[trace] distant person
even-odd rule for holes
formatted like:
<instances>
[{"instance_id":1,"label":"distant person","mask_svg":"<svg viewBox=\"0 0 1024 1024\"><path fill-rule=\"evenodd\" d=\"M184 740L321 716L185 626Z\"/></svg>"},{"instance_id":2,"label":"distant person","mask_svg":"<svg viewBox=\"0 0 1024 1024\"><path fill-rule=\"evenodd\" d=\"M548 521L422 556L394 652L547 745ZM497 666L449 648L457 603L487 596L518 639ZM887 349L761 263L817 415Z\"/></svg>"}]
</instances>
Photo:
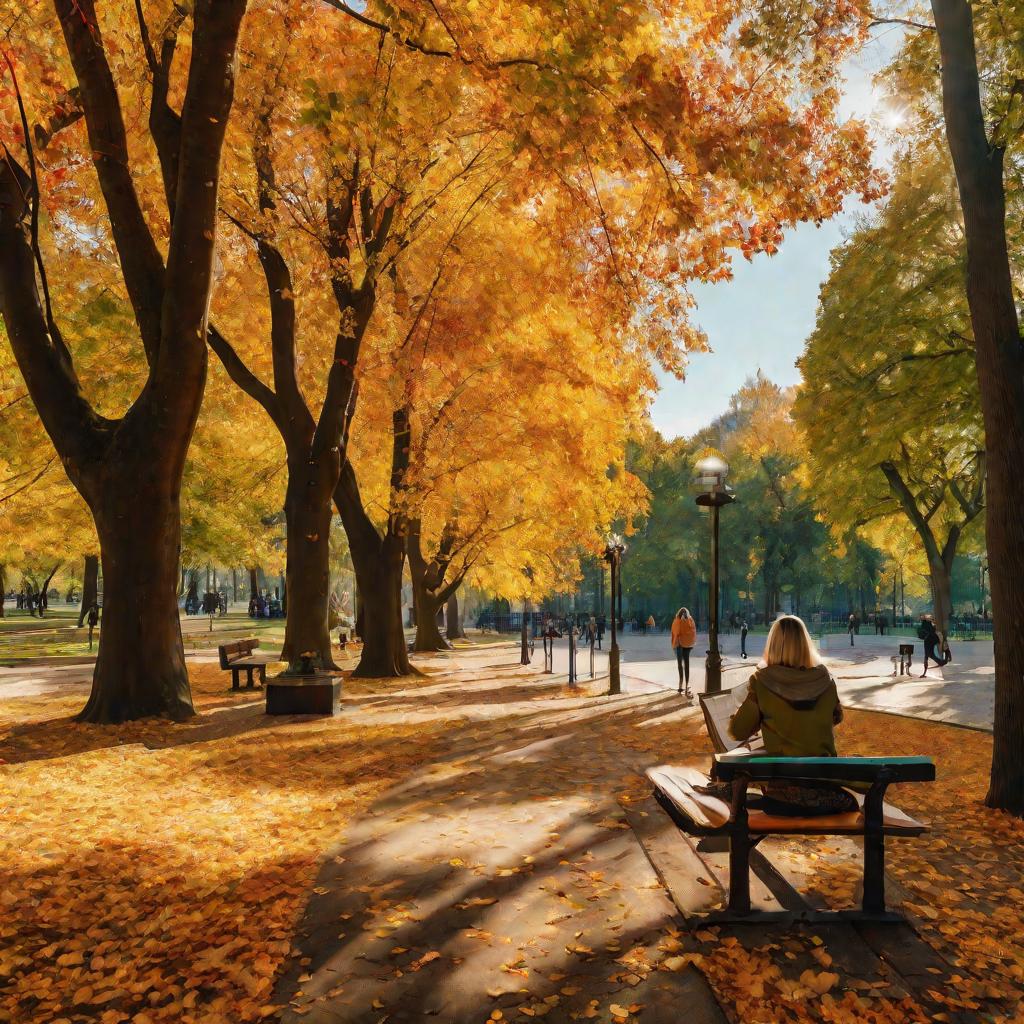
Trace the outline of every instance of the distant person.
<instances>
[{"instance_id":1,"label":"distant person","mask_svg":"<svg viewBox=\"0 0 1024 1024\"><path fill-rule=\"evenodd\" d=\"M920 625L918 629L918 636L924 643L924 660L921 678L924 678L927 672L929 659L933 661L937 667L943 667L951 661L951 654L948 644L936 628L932 615L928 614L922 616Z\"/></svg>"},{"instance_id":2,"label":"distant person","mask_svg":"<svg viewBox=\"0 0 1024 1024\"><path fill-rule=\"evenodd\" d=\"M597 619L597 640L598 648L601 649L604 635L606 628L606 618L602 613Z\"/></svg>"},{"instance_id":3,"label":"distant person","mask_svg":"<svg viewBox=\"0 0 1024 1024\"><path fill-rule=\"evenodd\" d=\"M850 646L854 647L854 637L856 630L856 622L855 615L851 613L848 620L848 630L850 642Z\"/></svg>"},{"instance_id":4,"label":"distant person","mask_svg":"<svg viewBox=\"0 0 1024 1024\"><path fill-rule=\"evenodd\" d=\"M671 631L671 643L676 655L678 671L678 692L688 698L691 696L689 684L690 674L690 655L696 641L696 627L693 619L686 607L680 607L673 620Z\"/></svg>"},{"instance_id":5,"label":"distant person","mask_svg":"<svg viewBox=\"0 0 1024 1024\"><path fill-rule=\"evenodd\" d=\"M741 653L741 658L745 660L749 657L746 650L746 645L749 628L745 618L741 620L740 627Z\"/></svg>"},{"instance_id":6,"label":"distant person","mask_svg":"<svg viewBox=\"0 0 1024 1024\"><path fill-rule=\"evenodd\" d=\"M650 630L652 631L656 629L656 622L653 614L649 614L649 615L646 621L646 630Z\"/></svg>"},{"instance_id":7,"label":"distant person","mask_svg":"<svg viewBox=\"0 0 1024 1024\"><path fill-rule=\"evenodd\" d=\"M99 606L94 602L90 607L87 613L88 638L89 650L91 651L93 647L93 638L94 632L99 620Z\"/></svg>"}]
</instances>

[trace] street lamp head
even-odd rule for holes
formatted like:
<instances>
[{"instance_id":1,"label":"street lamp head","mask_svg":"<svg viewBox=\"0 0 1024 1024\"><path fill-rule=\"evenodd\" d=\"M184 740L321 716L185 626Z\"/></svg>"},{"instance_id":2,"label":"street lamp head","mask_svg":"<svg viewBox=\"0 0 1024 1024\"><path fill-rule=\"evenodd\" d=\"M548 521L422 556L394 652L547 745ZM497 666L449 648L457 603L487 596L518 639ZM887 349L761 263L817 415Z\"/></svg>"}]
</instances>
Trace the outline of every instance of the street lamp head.
<instances>
[{"instance_id":1,"label":"street lamp head","mask_svg":"<svg viewBox=\"0 0 1024 1024\"><path fill-rule=\"evenodd\" d=\"M713 449L706 449L695 464L695 482L701 487L708 490L723 487L729 470L729 465L723 456Z\"/></svg>"},{"instance_id":2,"label":"street lamp head","mask_svg":"<svg viewBox=\"0 0 1024 1024\"><path fill-rule=\"evenodd\" d=\"M626 551L626 547L621 536L615 533L611 533L607 536L604 554L604 559L610 561L617 556L621 557L622 554Z\"/></svg>"}]
</instances>

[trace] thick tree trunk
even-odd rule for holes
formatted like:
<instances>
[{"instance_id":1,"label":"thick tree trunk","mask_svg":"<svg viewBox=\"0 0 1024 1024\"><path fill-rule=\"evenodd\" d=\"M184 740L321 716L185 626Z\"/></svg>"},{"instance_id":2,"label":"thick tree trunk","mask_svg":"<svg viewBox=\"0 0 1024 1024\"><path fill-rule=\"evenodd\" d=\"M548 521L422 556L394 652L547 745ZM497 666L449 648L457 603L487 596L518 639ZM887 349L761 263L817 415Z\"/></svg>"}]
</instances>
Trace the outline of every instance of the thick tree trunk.
<instances>
[{"instance_id":1,"label":"thick tree trunk","mask_svg":"<svg viewBox=\"0 0 1024 1024\"><path fill-rule=\"evenodd\" d=\"M112 483L102 490L110 497L97 503L93 512L100 540L104 585L103 625L90 697L78 720L106 724L152 716L183 720L194 714L184 656L176 596L180 547L180 513L176 494L172 497L161 485L146 487L137 474L131 474L132 484L119 487ZM131 502L123 497L131 491Z\"/></svg>"},{"instance_id":2,"label":"thick tree trunk","mask_svg":"<svg viewBox=\"0 0 1024 1024\"><path fill-rule=\"evenodd\" d=\"M6 582L6 574L4 565L0 563L0 619L5 616Z\"/></svg>"},{"instance_id":3,"label":"thick tree trunk","mask_svg":"<svg viewBox=\"0 0 1024 1024\"><path fill-rule=\"evenodd\" d=\"M332 655L328 619L330 582L329 577L329 536L332 513L331 499L336 479L337 464L331 467L329 458L322 460L323 466L309 463L308 445L304 444L298 457L289 459L289 476L285 504L287 528L287 563L283 598L288 602L285 637L281 658L295 667L303 654L314 653L318 664L326 668L336 668Z\"/></svg>"},{"instance_id":4,"label":"thick tree trunk","mask_svg":"<svg viewBox=\"0 0 1024 1024\"><path fill-rule=\"evenodd\" d=\"M449 642L458 639L463 639L466 635L460 617L460 613L457 593L457 589L451 593L448 599L446 607L446 629Z\"/></svg>"},{"instance_id":5,"label":"thick tree trunk","mask_svg":"<svg viewBox=\"0 0 1024 1024\"><path fill-rule=\"evenodd\" d=\"M520 663L525 666L531 663L529 647L529 610L530 606L529 602L524 600L520 635L521 645L521 656Z\"/></svg>"},{"instance_id":6,"label":"thick tree trunk","mask_svg":"<svg viewBox=\"0 0 1024 1024\"><path fill-rule=\"evenodd\" d=\"M450 646L440 632L438 625L438 616L442 603L435 594L421 584L417 585L414 579L415 611L415 619L416 633L413 650L422 653L448 650Z\"/></svg>"},{"instance_id":7,"label":"thick tree trunk","mask_svg":"<svg viewBox=\"0 0 1024 1024\"><path fill-rule=\"evenodd\" d=\"M249 594L250 600L259 593L258 567L251 567L248 569L249 579Z\"/></svg>"},{"instance_id":8,"label":"thick tree trunk","mask_svg":"<svg viewBox=\"0 0 1024 1024\"><path fill-rule=\"evenodd\" d=\"M975 343L980 398L986 434L987 470L986 532L994 634L995 694L993 758L987 804L1024 816L1024 646L1018 641L1024 626L1024 537L1024 393L1024 362L1007 247L1002 144L991 144L982 107L971 5L967 0L932 0L942 62L943 105L948 142L958 182L967 246L967 294Z\"/></svg>"},{"instance_id":9,"label":"thick tree trunk","mask_svg":"<svg viewBox=\"0 0 1024 1024\"><path fill-rule=\"evenodd\" d=\"M79 617L77 625L80 629L84 624L89 608L97 601L98 593L98 577L99 557L93 553L84 557L83 586Z\"/></svg>"},{"instance_id":10,"label":"thick tree trunk","mask_svg":"<svg viewBox=\"0 0 1024 1024\"><path fill-rule=\"evenodd\" d=\"M388 678L404 676L412 673L402 621L402 572L404 564L404 553L400 538L390 535L381 543L379 553L364 550L357 554L353 548L353 561L359 583L360 613L362 617L362 654L353 676L360 678Z\"/></svg>"},{"instance_id":11,"label":"thick tree trunk","mask_svg":"<svg viewBox=\"0 0 1024 1024\"><path fill-rule=\"evenodd\" d=\"M48 599L51 583L54 576L60 567L59 562L50 572L45 579L40 592L40 601L39 603L40 617L45 617L45 614L48 609Z\"/></svg>"},{"instance_id":12,"label":"thick tree trunk","mask_svg":"<svg viewBox=\"0 0 1024 1024\"><path fill-rule=\"evenodd\" d=\"M933 598L933 617L937 630L947 637L952 614L952 564L941 559L929 560L930 581Z\"/></svg>"}]
</instances>

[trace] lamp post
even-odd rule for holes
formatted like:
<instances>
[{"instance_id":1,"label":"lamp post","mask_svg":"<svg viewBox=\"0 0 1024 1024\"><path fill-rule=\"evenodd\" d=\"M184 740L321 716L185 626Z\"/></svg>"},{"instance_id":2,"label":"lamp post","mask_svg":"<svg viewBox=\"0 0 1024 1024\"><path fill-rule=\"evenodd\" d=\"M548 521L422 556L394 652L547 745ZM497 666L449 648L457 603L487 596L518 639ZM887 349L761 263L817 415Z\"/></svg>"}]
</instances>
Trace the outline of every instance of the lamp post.
<instances>
[{"instance_id":1,"label":"lamp post","mask_svg":"<svg viewBox=\"0 0 1024 1024\"><path fill-rule=\"evenodd\" d=\"M611 643L609 651L609 694L621 694L620 669L620 653L617 640L617 612L616 599L617 593L621 603L621 581L619 572L622 556L626 549L621 537L616 534L611 534L608 539L603 558L609 563L610 571L611 623Z\"/></svg>"},{"instance_id":2,"label":"lamp post","mask_svg":"<svg viewBox=\"0 0 1024 1024\"><path fill-rule=\"evenodd\" d=\"M722 661L718 643L719 565L719 511L721 507L734 501L735 497L732 491L725 483L729 467L725 459L713 449L707 449L696 463L695 483L702 489L696 500L697 505L711 508L712 524L712 559L709 592L709 648L707 652L705 693L721 693L721 673Z\"/></svg>"}]
</instances>

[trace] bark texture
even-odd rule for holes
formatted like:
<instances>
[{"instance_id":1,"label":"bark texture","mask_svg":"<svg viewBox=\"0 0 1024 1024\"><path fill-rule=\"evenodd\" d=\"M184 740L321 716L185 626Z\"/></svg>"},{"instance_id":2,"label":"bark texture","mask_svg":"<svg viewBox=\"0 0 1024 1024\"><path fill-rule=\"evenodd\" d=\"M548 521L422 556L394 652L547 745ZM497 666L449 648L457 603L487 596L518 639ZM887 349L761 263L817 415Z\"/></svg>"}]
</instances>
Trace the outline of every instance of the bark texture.
<instances>
[{"instance_id":1,"label":"bark texture","mask_svg":"<svg viewBox=\"0 0 1024 1024\"><path fill-rule=\"evenodd\" d=\"M967 0L931 0L940 47L944 120L959 190L967 247L967 294L976 349L976 364L986 437L987 489L986 533L995 649L995 705L993 758L987 804L1024 816L1024 648L1019 641L1024 622L1024 515L1024 357L1010 271L1005 224L1004 146L990 141L982 106L971 5Z\"/></svg>"},{"instance_id":2,"label":"bark texture","mask_svg":"<svg viewBox=\"0 0 1024 1024\"><path fill-rule=\"evenodd\" d=\"M441 635L438 625L439 612L455 594L464 579L467 565L455 570L453 566L458 540L456 525L451 522L445 524L435 552L428 557L424 554L420 520L414 519L409 522L408 556L415 597L416 625L415 652L447 651L454 636L449 632L448 641Z\"/></svg>"},{"instance_id":3,"label":"bark texture","mask_svg":"<svg viewBox=\"0 0 1024 1024\"><path fill-rule=\"evenodd\" d=\"M449 641L465 638L466 634L463 627L458 599L457 589L452 591L447 601L445 617L446 621L446 630Z\"/></svg>"},{"instance_id":4,"label":"bark texture","mask_svg":"<svg viewBox=\"0 0 1024 1024\"><path fill-rule=\"evenodd\" d=\"M402 619L402 581L406 552L406 523L402 514L395 510L395 499L383 530L379 530L368 515L363 504L354 468L347 461L342 468L334 500L348 538L358 592L357 631L363 642L361 658L353 674L361 678L398 677L412 673ZM399 489L408 463L408 446L402 413L395 413L392 461L392 491Z\"/></svg>"}]
</instances>

